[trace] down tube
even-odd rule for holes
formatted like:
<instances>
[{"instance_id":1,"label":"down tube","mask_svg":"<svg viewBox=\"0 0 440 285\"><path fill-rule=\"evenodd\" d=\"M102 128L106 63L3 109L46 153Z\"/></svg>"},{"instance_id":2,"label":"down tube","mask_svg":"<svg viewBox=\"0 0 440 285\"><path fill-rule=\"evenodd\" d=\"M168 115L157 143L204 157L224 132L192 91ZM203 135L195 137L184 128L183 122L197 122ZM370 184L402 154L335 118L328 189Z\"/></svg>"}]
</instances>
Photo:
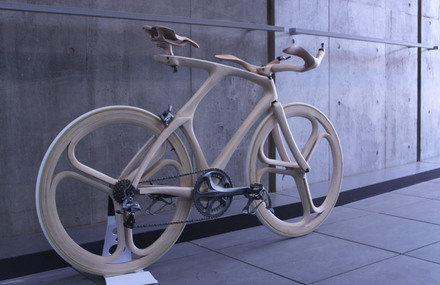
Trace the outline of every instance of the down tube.
<instances>
[{"instance_id":1,"label":"down tube","mask_svg":"<svg viewBox=\"0 0 440 285\"><path fill-rule=\"evenodd\" d=\"M272 90L266 90L265 94L261 100L257 104L253 110L248 116L240 127L213 163L212 167L217 168L224 169L237 148L250 128L256 123L258 118L266 111L271 109L271 103L276 100L277 96L274 85L272 80L271 80L273 88Z\"/></svg>"}]
</instances>

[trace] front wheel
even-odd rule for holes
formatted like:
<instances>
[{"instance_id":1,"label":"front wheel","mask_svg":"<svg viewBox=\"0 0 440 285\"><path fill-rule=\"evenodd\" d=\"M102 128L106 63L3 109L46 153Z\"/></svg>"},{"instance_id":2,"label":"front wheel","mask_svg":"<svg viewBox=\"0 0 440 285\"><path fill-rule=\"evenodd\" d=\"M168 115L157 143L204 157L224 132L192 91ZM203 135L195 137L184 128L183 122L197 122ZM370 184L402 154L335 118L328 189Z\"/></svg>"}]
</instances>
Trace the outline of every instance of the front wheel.
<instances>
[{"instance_id":1,"label":"front wheel","mask_svg":"<svg viewBox=\"0 0 440 285\"><path fill-rule=\"evenodd\" d=\"M248 158L249 183L261 183L269 186L269 192L275 205L280 207L276 208L274 213L262 205L257 208L257 213L260 221L277 234L290 237L302 236L312 231L324 221L333 208L338 197L342 181L342 153L337 133L329 120L323 113L310 105L297 103L285 106L284 110L293 136L303 156L311 167L311 172L304 174L300 169L283 138L276 119L273 114L264 119L257 129L251 142L251 146Z\"/></svg>"}]
</instances>

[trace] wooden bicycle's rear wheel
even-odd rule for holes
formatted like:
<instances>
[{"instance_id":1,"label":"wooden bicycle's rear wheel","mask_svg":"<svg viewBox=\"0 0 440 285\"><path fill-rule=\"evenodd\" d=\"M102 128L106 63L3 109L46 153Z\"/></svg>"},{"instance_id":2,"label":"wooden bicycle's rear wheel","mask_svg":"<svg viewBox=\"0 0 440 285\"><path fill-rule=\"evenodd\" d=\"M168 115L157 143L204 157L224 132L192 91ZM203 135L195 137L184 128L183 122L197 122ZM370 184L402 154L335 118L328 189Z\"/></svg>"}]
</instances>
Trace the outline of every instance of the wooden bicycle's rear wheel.
<instances>
[{"instance_id":1,"label":"wooden bicycle's rear wheel","mask_svg":"<svg viewBox=\"0 0 440 285\"><path fill-rule=\"evenodd\" d=\"M126 168L133 156L139 151L144 155L164 126L158 117L141 109L125 106L112 106L102 108L89 112L70 123L55 139L48 150L41 165L36 186L36 200L38 217L44 233L52 246L60 256L76 268L100 275L118 275L139 270L154 262L172 246L182 232L185 223L166 225L162 229L142 234L143 240L133 240L142 251L142 255L127 253L127 241L132 239L135 231L123 228L124 214L115 214L116 228L113 233L118 244L105 253L99 245L104 239L108 212L106 207L110 204L117 211L121 211L122 205L114 200L111 186L121 179L131 179L138 165L134 164ZM173 176L191 172L191 165L186 149L176 134L172 134L154 158L155 165L152 171L146 171L144 179L150 179ZM136 220L141 224L166 223L186 220L193 202L189 199L166 197L170 203L156 217L142 213L136 213ZM175 184L182 186L193 186L192 176L185 176L175 180ZM148 197L140 196L146 201L140 201L141 205L149 205ZM88 227L86 234L78 229Z\"/></svg>"}]
</instances>

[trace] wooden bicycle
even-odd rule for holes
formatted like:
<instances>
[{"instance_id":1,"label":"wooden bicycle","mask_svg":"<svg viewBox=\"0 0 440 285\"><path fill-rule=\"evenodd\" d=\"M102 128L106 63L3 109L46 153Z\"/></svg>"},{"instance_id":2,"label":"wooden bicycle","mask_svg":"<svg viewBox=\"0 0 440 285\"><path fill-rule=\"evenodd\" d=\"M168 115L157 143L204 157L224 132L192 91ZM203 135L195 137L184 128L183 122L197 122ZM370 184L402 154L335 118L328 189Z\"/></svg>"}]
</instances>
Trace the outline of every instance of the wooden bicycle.
<instances>
[{"instance_id":1,"label":"wooden bicycle","mask_svg":"<svg viewBox=\"0 0 440 285\"><path fill-rule=\"evenodd\" d=\"M283 52L304 59L304 64L279 64L286 57L279 57L263 66L255 66L231 55L218 55L216 58L240 64L244 69L209 61L173 55L172 47L189 44L198 48L197 43L189 38L177 35L173 30L162 26L144 26L145 30L166 53L153 58L175 70L182 66L206 70L209 75L202 85L175 115L170 108L158 116L140 108L128 106L109 106L90 111L74 120L59 133L46 152L39 171L36 188L36 198L38 217L44 233L55 251L74 267L99 275L117 275L140 270L160 258L176 241L187 223L192 205L207 219L221 217L228 209L234 196L244 196L246 203L243 211L256 214L262 223L275 233L289 237L301 236L311 232L323 222L335 205L341 187L343 162L340 144L336 131L327 117L313 106L301 103L291 103L284 106L279 102L273 78L273 73L285 71L305 72L319 66L325 52L322 46L315 57L296 44ZM208 164L194 131L194 115L202 99L225 78L232 76L239 77L259 85L264 91L262 97L214 161ZM74 218L70 214L75 206L77 211L103 211L101 217L107 213L107 202L114 214L117 243L107 254L100 254L80 245L81 243L68 229ZM231 178L224 170L248 130L255 124L256 128L250 144L246 165L249 185L233 186ZM302 207L302 217L283 221L272 208L272 201L297 196ZM163 230L148 245L133 237L138 227L152 222ZM323 178L317 193L313 191L308 179L314 172ZM268 189L269 176L288 182L278 189ZM114 163L101 163L99 156L114 157ZM121 257L128 252L131 258L121 261ZM276 150L270 153L269 140ZM73 203L74 197L82 198L79 203Z\"/></svg>"}]
</instances>

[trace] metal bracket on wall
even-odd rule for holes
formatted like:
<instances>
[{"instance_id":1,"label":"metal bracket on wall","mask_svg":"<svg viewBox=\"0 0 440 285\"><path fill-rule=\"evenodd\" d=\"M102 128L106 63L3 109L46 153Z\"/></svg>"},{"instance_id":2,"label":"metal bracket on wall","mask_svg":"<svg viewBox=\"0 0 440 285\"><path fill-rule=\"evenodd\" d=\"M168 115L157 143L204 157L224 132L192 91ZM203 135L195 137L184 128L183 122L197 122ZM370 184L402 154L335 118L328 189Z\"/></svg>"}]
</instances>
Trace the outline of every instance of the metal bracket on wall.
<instances>
[{"instance_id":1,"label":"metal bracket on wall","mask_svg":"<svg viewBox=\"0 0 440 285\"><path fill-rule=\"evenodd\" d=\"M75 16L82 16L131 20L161 22L198 25L231 28L236 28L250 30L254 30L278 32L283 32L285 31L284 27L269 25L228 21L205 19L201 19L175 16L157 15L137 13L103 10L83 8L66 7L20 3L0 2L0 10L43 13L68 15Z\"/></svg>"},{"instance_id":2,"label":"metal bracket on wall","mask_svg":"<svg viewBox=\"0 0 440 285\"><path fill-rule=\"evenodd\" d=\"M289 31L290 35L298 35L302 34L307 35L321 36L334 38L338 38L352 40L371 42L398 45L409 47L425 48L429 50L437 50L440 48L437 46L435 46L418 43L411 43L399 41L391 40L376 38L344 34L312 30L297 28L290 28Z\"/></svg>"}]
</instances>

